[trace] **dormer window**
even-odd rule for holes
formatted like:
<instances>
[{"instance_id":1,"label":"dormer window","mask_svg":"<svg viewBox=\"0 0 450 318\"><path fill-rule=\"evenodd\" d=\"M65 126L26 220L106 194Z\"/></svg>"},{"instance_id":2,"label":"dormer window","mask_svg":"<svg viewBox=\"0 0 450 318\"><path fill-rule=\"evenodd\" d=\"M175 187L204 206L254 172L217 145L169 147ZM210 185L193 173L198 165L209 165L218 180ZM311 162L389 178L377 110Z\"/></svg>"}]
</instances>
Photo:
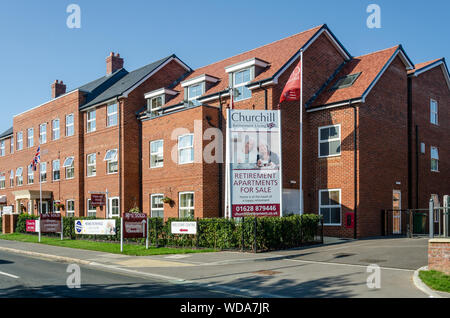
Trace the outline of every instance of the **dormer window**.
<instances>
[{"instance_id":1,"label":"dormer window","mask_svg":"<svg viewBox=\"0 0 450 318\"><path fill-rule=\"evenodd\" d=\"M233 89L233 97L234 101L239 101L251 98L251 90L247 86L251 81L268 67L269 63L264 61L257 58L253 58L227 67L226 66L225 70L229 75L229 84Z\"/></svg>"},{"instance_id":2,"label":"dormer window","mask_svg":"<svg viewBox=\"0 0 450 318\"><path fill-rule=\"evenodd\" d=\"M151 114L150 115L154 116L158 115L165 103L172 97L178 94L178 92L166 88L162 88L157 90L149 92L144 95L147 100L147 112Z\"/></svg>"},{"instance_id":3,"label":"dormer window","mask_svg":"<svg viewBox=\"0 0 450 318\"><path fill-rule=\"evenodd\" d=\"M189 102L195 105L201 104L197 100L211 87L216 84L219 80L218 78L205 74L184 81L180 83L184 90L184 97L185 101Z\"/></svg>"}]
</instances>

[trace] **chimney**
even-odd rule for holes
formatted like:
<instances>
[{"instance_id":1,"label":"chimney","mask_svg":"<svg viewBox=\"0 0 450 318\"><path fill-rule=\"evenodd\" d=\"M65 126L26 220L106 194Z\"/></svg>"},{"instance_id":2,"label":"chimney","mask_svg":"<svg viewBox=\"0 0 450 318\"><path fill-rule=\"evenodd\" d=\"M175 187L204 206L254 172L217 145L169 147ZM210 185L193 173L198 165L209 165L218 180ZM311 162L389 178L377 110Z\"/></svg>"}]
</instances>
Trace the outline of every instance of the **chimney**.
<instances>
[{"instance_id":1,"label":"chimney","mask_svg":"<svg viewBox=\"0 0 450 318\"><path fill-rule=\"evenodd\" d=\"M123 64L124 62L123 58L120 57L120 54L114 54L114 52L111 52L109 56L106 59L107 71L107 75L111 74L120 69L123 68Z\"/></svg>"},{"instance_id":2,"label":"chimney","mask_svg":"<svg viewBox=\"0 0 450 318\"><path fill-rule=\"evenodd\" d=\"M60 83L58 80L54 80L56 81L51 85L52 93L52 98L56 98L66 93L66 86L61 79Z\"/></svg>"}]
</instances>

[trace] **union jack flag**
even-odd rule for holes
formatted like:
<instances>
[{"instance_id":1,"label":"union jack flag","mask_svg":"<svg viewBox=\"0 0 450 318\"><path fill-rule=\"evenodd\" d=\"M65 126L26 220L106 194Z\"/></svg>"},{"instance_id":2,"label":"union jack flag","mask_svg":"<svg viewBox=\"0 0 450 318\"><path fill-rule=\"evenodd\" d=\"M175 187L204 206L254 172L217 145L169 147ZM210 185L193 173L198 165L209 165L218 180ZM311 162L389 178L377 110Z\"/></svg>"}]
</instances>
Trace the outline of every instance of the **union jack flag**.
<instances>
[{"instance_id":1,"label":"union jack flag","mask_svg":"<svg viewBox=\"0 0 450 318\"><path fill-rule=\"evenodd\" d=\"M40 163L40 146L39 146L35 155L32 162L32 166L34 171L36 171L37 168L37 164Z\"/></svg>"}]
</instances>

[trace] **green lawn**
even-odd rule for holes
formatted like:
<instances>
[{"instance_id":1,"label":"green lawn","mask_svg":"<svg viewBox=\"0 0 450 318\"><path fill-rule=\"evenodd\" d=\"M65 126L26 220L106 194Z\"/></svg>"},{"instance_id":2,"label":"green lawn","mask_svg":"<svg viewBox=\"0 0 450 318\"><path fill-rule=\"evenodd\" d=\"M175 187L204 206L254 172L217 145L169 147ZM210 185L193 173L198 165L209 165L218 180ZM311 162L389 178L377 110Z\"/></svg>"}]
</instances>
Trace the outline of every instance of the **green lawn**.
<instances>
[{"instance_id":1,"label":"green lawn","mask_svg":"<svg viewBox=\"0 0 450 318\"><path fill-rule=\"evenodd\" d=\"M427 285L431 288L435 290L446 292L450 293L450 275L447 275L441 272L433 270L428 270L430 271L420 271L419 274L420 279Z\"/></svg>"},{"instance_id":2,"label":"green lawn","mask_svg":"<svg viewBox=\"0 0 450 318\"><path fill-rule=\"evenodd\" d=\"M139 256L169 254L203 253L206 252L214 252L217 250L211 249L174 248L159 247L159 248L149 246L149 249L145 249L145 245L125 244L124 242L123 253L120 252L120 243L99 242L83 240L74 240L66 239L61 241L60 238L54 238L41 236L41 244L89 250L104 252L137 256ZM0 239L24 242L38 243L38 236L34 235L17 233L11 234L0 234Z\"/></svg>"}]
</instances>

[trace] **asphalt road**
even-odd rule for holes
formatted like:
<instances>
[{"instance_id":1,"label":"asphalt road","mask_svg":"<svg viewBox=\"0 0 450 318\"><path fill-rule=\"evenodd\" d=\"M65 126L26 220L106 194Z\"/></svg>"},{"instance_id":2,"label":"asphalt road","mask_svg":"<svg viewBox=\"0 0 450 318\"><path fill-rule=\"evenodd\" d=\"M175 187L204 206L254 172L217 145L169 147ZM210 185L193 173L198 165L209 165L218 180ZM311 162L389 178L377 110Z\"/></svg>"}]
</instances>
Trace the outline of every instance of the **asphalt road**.
<instances>
[{"instance_id":1,"label":"asphalt road","mask_svg":"<svg viewBox=\"0 0 450 318\"><path fill-rule=\"evenodd\" d=\"M0 251L0 297L17 298L32 297L43 298L57 297L72 298L85 297L89 298L106 297L134 298L149 297L167 297L174 298L181 297L185 298L236 297L236 294L191 285L181 285L149 278L143 278L125 275L105 270L100 270L87 266L80 265L81 281L80 288L68 288L66 284L67 279L71 273L66 272L69 264L39 259L12 253Z\"/></svg>"}]
</instances>

